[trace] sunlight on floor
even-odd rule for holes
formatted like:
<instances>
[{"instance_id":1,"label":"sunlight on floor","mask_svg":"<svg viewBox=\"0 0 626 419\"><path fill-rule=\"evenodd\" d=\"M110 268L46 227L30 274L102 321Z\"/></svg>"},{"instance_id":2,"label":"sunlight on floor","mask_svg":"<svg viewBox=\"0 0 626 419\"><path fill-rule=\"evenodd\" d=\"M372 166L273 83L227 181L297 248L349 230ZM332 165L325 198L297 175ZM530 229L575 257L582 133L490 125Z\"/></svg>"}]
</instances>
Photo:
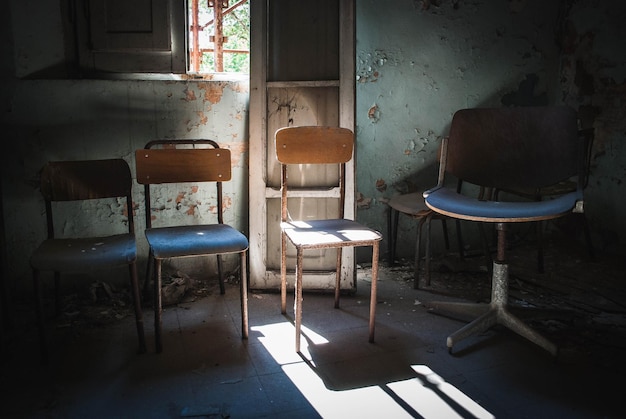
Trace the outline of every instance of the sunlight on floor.
<instances>
[{"instance_id":1,"label":"sunlight on floor","mask_svg":"<svg viewBox=\"0 0 626 419\"><path fill-rule=\"evenodd\" d=\"M455 418L472 417L486 419L495 417L452 385L446 382L426 365L411 365L415 373L415 378L406 380L387 383L386 386L369 386L339 391L329 389L316 371L314 360L309 353L307 338L316 345L329 343L325 338L303 327L303 333L307 339L303 339L302 356L294 351L294 327L290 322L284 322L255 327L251 328L261 333L260 341L303 395L322 417L327 418L357 417L361 418L376 417L391 417L396 418L420 416L426 419L435 418Z\"/></svg>"}]
</instances>

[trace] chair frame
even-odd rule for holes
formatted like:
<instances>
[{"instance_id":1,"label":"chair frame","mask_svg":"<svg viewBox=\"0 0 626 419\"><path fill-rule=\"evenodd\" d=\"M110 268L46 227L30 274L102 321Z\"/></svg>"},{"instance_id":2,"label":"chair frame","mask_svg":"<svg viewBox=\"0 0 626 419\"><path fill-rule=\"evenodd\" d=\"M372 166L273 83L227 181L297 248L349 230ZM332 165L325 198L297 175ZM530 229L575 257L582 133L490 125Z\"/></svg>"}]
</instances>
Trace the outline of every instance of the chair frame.
<instances>
[{"instance_id":1,"label":"chair frame","mask_svg":"<svg viewBox=\"0 0 626 419\"><path fill-rule=\"evenodd\" d=\"M135 228L132 203L132 176L127 162L122 159L63 161L48 162L42 169L40 179L41 192L44 199L47 227L47 239L34 251L31 261L42 359L45 365L49 359L44 322L44 312L40 282L40 270L52 270L54 274L55 302L55 314L60 315L60 286L61 272L87 272L99 268L110 268L127 265L129 270L131 294L133 301L139 349L138 353L144 353L146 349L139 285L136 263ZM77 238L59 237L55 234L55 212L53 202L97 200L124 198L128 232L109 236L97 236Z\"/></svg>"},{"instance_id":2,"label":"chair frame","mask_svg":"<svg viewBox=\"0 0 626 419\"><path fill-rule=\"evenodd\" d=\"M136 150L135 155L137 170L137 182L144 185L145 202L146 236L150 247L147 267L145 289L152 269L154 302L155 344L157 354L162 352L162 259L216 255L217 260L220 294L225 294L224 277L222 262L222 255L237 252L240 256L240 284L241 324L242 338L247 339L249 330L247 296L247 260L248 242L244 235L224 223L223 212L222 182L231 180L231 165L230 150L219 147L218 142L207 139L170 139L168 140L154 140L147 143L143 149ZM217 196L217 223L198 225L178 225L153 228L152 221L151 188L155 185L185 183L189 182L200 183L215 183ZM219 236L227 232L231 241L235 241L221 250L211 249L201 253L196 249L190 253L177 250L163 249L163 255L156 255L154 249L157 244L150 241L150 237L156 234L167 235L160 238L168 241L183 236L190 231L195 234L190 235L210 233ZM220 231L215 230L215 226L225 226ZM199 246L204 247L207 242L203 241ZM180 146L191 146L186 148L177 148Z\"/></svg>"},{"instance_id":3,"label":"chair frame","mask_svg":"<svg viewBox=\"0 0 626 419\"><path fill-rule=\"evenodd\" d=\"M374 342L377 285L379 256L379 245L382 237L379 233L351 220L344 219L345 201L345 181L346 163L353 158L354 140L354 133L347 128L320 126L303 126L301 127L285 127L276 131L275 135L277 159L281 166L281 313L286 315L287 263L287 240L296 247L295 286L295 299L294 303L296 340L295 345L296 352L300 352L303 291L303 254L305 250L316 249L337 249L335 290L334 291L334 307L339 309L342 257L343 247L372 246L372 277L370 295L369 342ZM288 184L288 166L302 164L337 164L339 168L339 213L337 219L323 220L309 220L303 221L291 220L288 210L288 199L290 195Z\"/></svg>"},{"instance_id":4,"label":"chair frame","mask_svg":"<svg viewBox=\"0 0 626 419\"><path fill-rule=\"evenodd\" d=\"M444 239L444 243L446 251L450 249L448 230L446 221L447 217L441 215L427 208L423 202L422 192L414 192L406 194L393 196L387 203L388 207L387 222L389 266L395 266L395 261L397 241L397 237L400 214L403 214L417 221L417 228L415 244L414 279L413 289L419 289L420 276L421 256L422 230L425 226L426 232L425 255L425 286L430 286L431 278L430 272L431 246L431 220L440 220ZM403 205L401 201L412 196L419 201L410 210L407 205ZM420 209L421 204L425 207Z\"/></svg>"},{"instance_id":5,"label":"chair frame","mask_svg":"<svg viewBox=\"0 0 626 419\"><path fill-rule=\"evenodd\" d=\"M472 335L486 330L496 324L501 324L543 348L556 357L558 350L557 346L521 321L508 309L508 264L505 258L506 239L505 230L508 223L533 222L558 218L569 214L582 204L582 192L584 180L584 147L577 133L576 116L571 108L556 105L555 107L462 109L454 114L449 137L444 139L437 187L424 193L427 205L433 210L453 218L483 222L494 223L498 232L497 257L493 262L491 303L487 304L444 302L430 303L432 312L464 318L475 317L471 322L447 338L447 345L450 352L456 343ZM459 179L483 187L503 190L513 188L542 188L577 175L578 185L576 190L548 201L530 202L508 202L471 199L445 187L445 177L448 173Z\"/></svg>"}]
</instances>

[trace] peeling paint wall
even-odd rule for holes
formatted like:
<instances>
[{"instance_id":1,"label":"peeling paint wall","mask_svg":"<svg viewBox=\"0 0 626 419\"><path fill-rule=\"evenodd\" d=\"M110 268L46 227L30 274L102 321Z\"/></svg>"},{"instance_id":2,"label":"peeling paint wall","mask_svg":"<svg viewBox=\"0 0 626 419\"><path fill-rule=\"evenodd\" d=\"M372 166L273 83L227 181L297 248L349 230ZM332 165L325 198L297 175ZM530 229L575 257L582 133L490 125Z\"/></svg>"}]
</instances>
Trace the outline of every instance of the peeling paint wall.
<instances>
[{"instance_id":1,"label":"peeling paint wall","mask_svg":"<svg viewBox=\"0 0 626 419\"><path fill-rule=\"evenodd\" d=\"M614 1L587 1L568 2L562 33L562 43L563 49L561 82L562 98L565 103L580 110L584 127L593 127L595 135L591 156L589 184L586 190L585 209L591 220L595 243L600 250L612 251L616 248L624 248L626 241L626 218L623 210L626 206L626 51L624 44L626 38L626 2Z\"/></svg>"},{"instance_id":2,"label":"peeling paint wall","mask_svg":"<svg viewBox=\"0 0 626 419\"><path fill-rule=\"evenodd\" d=\"M161 80L74 80L54 79L63 67L63 40L59 3L39 0L3 2L3 28L10 28L8 37L3 39L2 91L2 131L4 151L2 155L2 185L7 265L10 274L6 286L12 294L30 286L29 256L47 233L43 203L38 188L38 172L44 163L50 160L72 160L122 157L127 161L135 174L134 151L154 139L181 138L208 138L231 150L233 164L232 181L223 183L224 201L224 221L247 234L248 220L248 111L249 85L247 77L230 81L206 80L188 81L167 79ZM155 194L152 202L160 209L155 224L181 221L191 223L214 222L216 212L215 189L189 184L170 190L171 198ZM101 205L86 203L78 210L66 213L65 220L57 225L58 230L70 235L85 233L113 234L112 225L126 220L125 208L119 204ZM140 275L144 270L148 251L143 232L145 225L143 185L134 183L133 199L138 246ZM190 259L170 266L194 273L207 267L214 268L214 258ZM237 257L225 257L226 270L236 270L239 261ZM124 272L119 278L108 278L126 283ZM40 79L42 71L52 78ZM94 218L86 217L87 212L95 214Z\"/></svg>"},{"instance_id":3,"label":"peeling paint wall","mask_svg":"<svg viewBox=\"0 0 626 419\"><path fill-rule=\"evenodd\" d=\"M619 0L506 1L472 0L357 0L357 203L357 219L386 233L386 199L394 195L429 187L436 182L438 140L447 133L452 113L462 107L565 103L583 111L596 133L586 207L597 248L617 253L626 240L626 218L621 213L626 204L626 126L626 49L622 45L626 35L626 3ZM134 172L133 151L155 138L213 138L233 152L233 180L226 184L226 221L247 233L248 123L248 82L150 80L130 81L27 79L15 78L43 71L53 75L64 66L59 3L40 0L12 0L0 6L3 35L0 45L6 58L0 63L3 137L2 172L3 204L10 288L30 285L29 255L45 234L43 207L37 188L37 172L46 160L119 157L126 158ZM176 191L180 200L162 200L163 215L200 220L213 212L210 192L195 191L191 187ZM96 224L76 213L64 227L69 232L110 225L108 217L123 217L118 208L102 208ZM416 224L403 219L398 248L400 256L412 258ZM145 259L147 251L143 237L143 189L136 184L134 197L140 256Z\"/></svg>"},{"instance_id":4,"label":"peeling paint wall","mask_svg":"<svg viewBox=\"0 0 626 419\"><path fill-rule=\"evenodd\" d=\"M624 207L624 187L621 183L626 165L623 124L625 60L623 19L624 3L617 1L577 1L545 2L537 0L502 1L408 0L357 0L357 188L359 195L357 219L386 233L386 200L396 194L419 190L436 184L438 147L441 138L447 134L452 114L460 108L540 105L565 103L575 108L592 103L603 110L592 123L596 129L597 139L593 175L587 193L589 200L587 207L596 245L608 248L626 240L626 225L618 210ZM413 258L416 224L403 216L398 237L398 256ZM607 229L612 229L614 237L610 238Z\"/></svg>"},{"instance_id":5,"label":"peeling paint wall","mask_svg":"<svg viewBox=\"0 0 626 419\"><path fill-rule=\"evenodd\" d=\"M10 108L4 119L9 135L11 152L3 157L4 205L8 250L11 269L20 272L28 271L28 256L45 234L45 219L37 185L37 172L46 161L123 157L130 165L135 174L134 151L154 139L181 138L208 138L231 150L233 162L232 181L224 183L225 221L246 233L248 212L247 197L247 129L248 82L122 81L82 80L30 80L17 83ZM169 197L153 195L153 202L167 222L201 223L215 221L215 187L202 188L189 184L172 191ZM62 228L69 234L110 228L112 214L100 211L95 220L77 214ZM143 186L134 182L134 203L139 254L144 260L148 249L142 231L145 226Z\"/></svg>"}]
</instances>

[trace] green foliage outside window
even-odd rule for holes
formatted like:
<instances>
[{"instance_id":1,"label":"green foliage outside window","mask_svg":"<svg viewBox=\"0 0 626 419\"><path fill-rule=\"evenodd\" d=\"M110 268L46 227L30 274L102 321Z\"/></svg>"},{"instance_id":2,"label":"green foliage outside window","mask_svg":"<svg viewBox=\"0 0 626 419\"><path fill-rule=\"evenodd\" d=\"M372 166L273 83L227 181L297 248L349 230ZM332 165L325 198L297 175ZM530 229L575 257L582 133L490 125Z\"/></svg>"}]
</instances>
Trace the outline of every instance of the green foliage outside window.
<instances>
[{"instance_id":1,"label":"green foliage outside window","mask_svg":"<svg viewBox=\"0 0 626 419\"><path fill-rule=\"evenodd\" d=\"M229 39L223 45L223 49L244 50L249 51L250 47L250 21L249 0L223 16L223 35ZM249 53L224 52L223 58L224 66L224 72L240 73L249 74L250 70L250 64ZM216 71L213 52L204 52L202 58L200 69L200 73L211 73ZM214 35L214 23L206 26L199 36L200 44L200 48L212 48L213 44L210 40L210 36ZM213 10L206 1L199 1L199 19L200 25L213 19Z\"/></svg>"}]
</instances>

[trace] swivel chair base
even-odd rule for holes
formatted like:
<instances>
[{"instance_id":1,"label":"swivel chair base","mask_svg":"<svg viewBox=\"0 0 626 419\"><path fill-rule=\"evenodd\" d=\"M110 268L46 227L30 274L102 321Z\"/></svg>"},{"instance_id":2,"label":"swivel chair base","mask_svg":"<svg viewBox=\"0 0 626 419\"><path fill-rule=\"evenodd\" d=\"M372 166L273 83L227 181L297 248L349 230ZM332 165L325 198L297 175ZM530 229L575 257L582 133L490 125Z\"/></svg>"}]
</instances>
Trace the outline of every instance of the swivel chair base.
<instances>
[{"instance_id":1,"label":"swivel chair base","mask_svg":"<svg viewBox=\"0 0 626 419\"><path fill-rule=\"evenodd\" d=\"M502 325L544 349L554 356L558 355L558 347L522 321L510 312L507 306L508 294L508 264L494 261L493 265L492 288L491 302L489 304L479 303L437 302L431 303L428 311L438 314L464 318L475 317L475 319L457 331L447 337L447 346L450 353L455 344L469 336L483 332L497 324Z\"/></svg>"}]
</instances>

